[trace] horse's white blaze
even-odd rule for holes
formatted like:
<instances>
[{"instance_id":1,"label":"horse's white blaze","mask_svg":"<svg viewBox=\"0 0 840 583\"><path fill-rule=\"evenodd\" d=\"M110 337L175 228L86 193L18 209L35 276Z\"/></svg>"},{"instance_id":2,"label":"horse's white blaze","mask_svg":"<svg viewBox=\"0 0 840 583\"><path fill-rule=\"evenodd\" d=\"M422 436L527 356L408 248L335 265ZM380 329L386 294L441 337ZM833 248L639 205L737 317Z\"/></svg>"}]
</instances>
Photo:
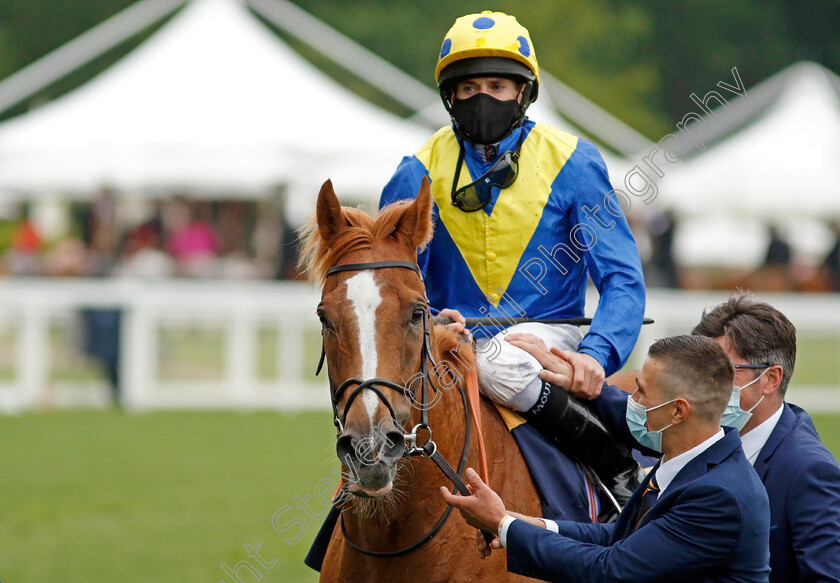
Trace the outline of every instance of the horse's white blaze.
<instances>
[{"instance_id":1,"label":"horse's white blaze","mask_svg":"<svg viewBox=\"0 0 840 583\"><path fill-rule=\"evenodd\" d=\"M368 379L376 377L378 358L376 343L376 310L382 300L373 275L370 271L363 271L347 280L347 298L352 302L359 329L359 342L362 364L361 379ZM366 390L362 394L362 398L368 412L372 427L373 426L374 413L378 404L378 399L372 391Z\"/></svg>"}]
</instances>

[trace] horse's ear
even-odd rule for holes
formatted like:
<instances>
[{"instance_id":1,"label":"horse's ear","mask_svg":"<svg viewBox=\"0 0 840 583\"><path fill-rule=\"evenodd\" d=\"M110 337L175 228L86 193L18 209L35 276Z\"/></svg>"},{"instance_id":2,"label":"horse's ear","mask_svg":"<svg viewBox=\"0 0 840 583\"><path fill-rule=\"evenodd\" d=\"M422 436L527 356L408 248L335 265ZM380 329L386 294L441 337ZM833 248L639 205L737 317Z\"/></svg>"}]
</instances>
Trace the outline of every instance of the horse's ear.
<instances>
[{"instance_id":1,"label":"horse's ear","mask_svg":"<svg viewBox=\"0 0 840 583\"><path fill-rule=\"evenodd\" d=\"M416 198L407 208L395 228L395 236L402 239L409 241L413 248L424 247L431 237L432 231L431 211L432 197L428 178L424 176Z\"/></svg>"},{"instance_id":2,"label":"horse's ear","mask_svg":"<svg viewBox=\"0 0 840 583\"><path fill-rule=\"evenodd\" d=\"M334 239L348 224L345 217L340 203L334 191L331 180L327 179L322 186L318 198L316 210L317 224L321 237L324 242L328 242Z\"/></svg>"}]
</instances>

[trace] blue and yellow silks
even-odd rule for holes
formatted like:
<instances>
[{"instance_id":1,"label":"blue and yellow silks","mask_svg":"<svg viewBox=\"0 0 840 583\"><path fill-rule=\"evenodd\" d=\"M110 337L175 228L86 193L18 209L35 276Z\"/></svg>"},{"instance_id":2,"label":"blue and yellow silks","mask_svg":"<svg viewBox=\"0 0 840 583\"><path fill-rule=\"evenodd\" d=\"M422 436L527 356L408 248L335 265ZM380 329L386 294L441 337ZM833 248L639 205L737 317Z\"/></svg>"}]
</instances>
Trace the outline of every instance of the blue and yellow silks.
<instances>
[{"instance_id":1,"label":"blue and yellow silks","mask_svg":"<svg viewBox=\"0 0 840 583\"><path fill-rule=\"evenodd\" d=\"M529 120L498 145L498 152L513 151L522 139L517 180L507 189L492 188L491 202L482 210L468 214L451 205L451 193L460 144L451 128L440 129L415 155L404 158L382 194L380 206L415 197L423 176L429 176L435 204L433 209L435 233L432 242L418 257L433 309L454 308L466 316L494 316L504 323L505 317L564 318L583 316L587 281L590 276L601 296L591 327L578 349L595 357L604 366L607 376L622 367L636 342L644 313L645 293L641 265L635 242L610 185L604 162L594 146L565 132ZM480 176L496 161L485 157L485 147L465 144L465 160L458 186L465 186ZM499 329L488 327L484 335L495 333Z\"/></svg>"}]
</instances>

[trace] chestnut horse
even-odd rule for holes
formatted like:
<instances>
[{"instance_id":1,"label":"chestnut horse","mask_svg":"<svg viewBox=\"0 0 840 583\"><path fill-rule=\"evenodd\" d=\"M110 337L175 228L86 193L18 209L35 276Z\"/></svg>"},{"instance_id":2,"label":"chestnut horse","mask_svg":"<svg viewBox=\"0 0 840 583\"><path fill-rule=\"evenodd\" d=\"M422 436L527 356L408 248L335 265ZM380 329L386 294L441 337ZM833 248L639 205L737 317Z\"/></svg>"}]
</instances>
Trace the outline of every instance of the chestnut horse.
<instances>
[{"instance_id":1,"label":"chestnut horse","mask_svg":"<svg viewBox=\"0 0 840 583\"><path fill-rule=\"evenodd\" d=\"M445 519L447 508L438 490L441 484L451 488L453 484L430 458L435 450L457 473L467 466L480 467L476 435L481 430L486 444L490 484L501 495L509 509L530 515L538 515L541 504L527 468L514 439L491 402L480 398L481 428L470 422L462 383L475 363L471 347L456 332L432 323L425 288L416 264L416 251L431 239L431 193L425 179L415 200L386 208L375 218L358 210L341 207L329 180L320 190L315 220L305 229L303 259L311 279L323 288L318 310L338 436L336 449L345 475L338 499L343 512L333 532L321 572L321 581L336 582L422 581L426 583L450 581L520 581L525 579L507 572L504 552L495 552L490 559L481 560L476 550L476 533L456 512Z\"/></svg>"}]
</instances>

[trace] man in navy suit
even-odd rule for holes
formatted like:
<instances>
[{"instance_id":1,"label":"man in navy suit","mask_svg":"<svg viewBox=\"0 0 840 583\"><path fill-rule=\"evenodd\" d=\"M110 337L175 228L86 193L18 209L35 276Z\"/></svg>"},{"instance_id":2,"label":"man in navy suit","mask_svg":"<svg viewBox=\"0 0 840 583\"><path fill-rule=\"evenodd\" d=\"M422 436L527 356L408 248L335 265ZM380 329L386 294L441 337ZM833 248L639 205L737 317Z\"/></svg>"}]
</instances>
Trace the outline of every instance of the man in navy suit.
<instances>
[{"instance_id":1,"label":"man in navy suit","mask_svg":"<svg viewBox=\"0 0 840 583\"><path fill-rule=\"evenodd\" d=\"M458 508L469 524L498 535L489 548L479 536L479 551L485 556L506 545L509 571L553 581L599 581L766 582L768 578L769 507L766 493L744 455L738 433L733 428L721 429L720 420L732 393L734 371L725 351L714 341L698 336L679 336L654 342L636 381L637 389L630 398L618 388L606 386L594 403L622 439L631 436L647 450L664 453L613 524L590 524L548 521L507 512L501 499L469 469L466 476L473 496L452 495L444 487L440 490L447 503Z\"/></svg>"},{"instance_id":2,"label":"man in navy suit","mask_svg":"<svg viewBox=\"0 0 840 583\"><path fill-rule=\"evenodd\" d=\"M774 307L742 295L729 300L705 313L692 333L713 338L727 351L735 367L735 390L722 422L740 430L745 455L754 466L768 493L771 517L770 544L771 583L840 583L840 467L834 457L822 443L809 415L799 407L785 402L785 394L794 370L796 354L796 330L789 320Z\"/></svg>"}]
</instances>

